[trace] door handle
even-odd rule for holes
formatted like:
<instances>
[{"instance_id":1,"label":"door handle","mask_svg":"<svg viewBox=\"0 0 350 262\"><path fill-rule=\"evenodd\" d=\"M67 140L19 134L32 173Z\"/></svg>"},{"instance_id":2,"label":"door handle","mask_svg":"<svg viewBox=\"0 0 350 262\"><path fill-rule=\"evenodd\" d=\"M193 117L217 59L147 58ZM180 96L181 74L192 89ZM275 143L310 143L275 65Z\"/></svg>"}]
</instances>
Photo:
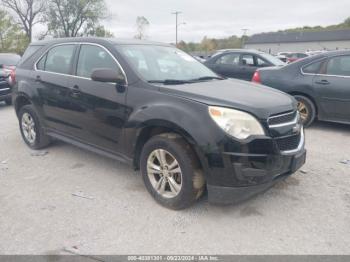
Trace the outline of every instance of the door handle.
<instances>
[{"instance_id":1,"label":"door handle","mask_svg":"<svg viewBox=\"0 0 350 262\"><path fill-rule=\"evenodd\" d=\"M35 82L42 82L41 76L39 75L37 75L35 79Z\"/></svg>"},{"instance_id":2,"label":"door handle","mask_svg":"<svg viewBox=\"0 0 350 262\"><path fill-rule=\"evenodd\" d=\"M324 85L328 85L331 83L327 80L322 80L314 82L317 84Z\"/></svg>"},{"instance_id":3,"label":"door handle","mask_svg":"<svg viewBox=\"0 0 350 262\"><path fill-rule=\"evenodd\" d=\"M73 88L73 90L71 92L71 97L75 98L79 98L81 94L80 89L79 91L79 87L78 85L74 85Z\"/></svg>"}]
</instances>

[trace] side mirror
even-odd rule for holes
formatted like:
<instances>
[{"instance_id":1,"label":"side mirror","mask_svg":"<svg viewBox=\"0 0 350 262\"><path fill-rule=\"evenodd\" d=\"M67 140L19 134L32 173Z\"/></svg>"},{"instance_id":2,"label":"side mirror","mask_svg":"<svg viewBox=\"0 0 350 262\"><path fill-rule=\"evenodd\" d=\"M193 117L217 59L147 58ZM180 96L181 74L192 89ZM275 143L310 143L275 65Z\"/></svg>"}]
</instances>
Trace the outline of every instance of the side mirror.
<instances>
[{"instance_id":1,"label":"side mirror","mask_svg":"<svg viewBox=\"0 0 350 262\"><path fill-rule=\"evenodd\" d=\"M104 68L100 68L102 69L94 69L91 75L91 79L94 81L101 82L106 82L115 83L119 85L126 85L126 81L125 77L119 74L118 73L117 71L110 69Z\"/></svg>"}]
</instances>

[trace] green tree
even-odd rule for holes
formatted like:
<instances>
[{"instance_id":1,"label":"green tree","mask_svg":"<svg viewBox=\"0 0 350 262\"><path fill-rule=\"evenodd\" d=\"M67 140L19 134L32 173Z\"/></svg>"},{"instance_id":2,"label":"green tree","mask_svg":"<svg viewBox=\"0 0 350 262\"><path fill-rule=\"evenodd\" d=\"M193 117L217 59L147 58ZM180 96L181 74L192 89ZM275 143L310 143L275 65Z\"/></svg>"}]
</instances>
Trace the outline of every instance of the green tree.
<instances>
[{"instance_id":1,"label":"green tree","mask_svg":"<svg viewBox=\"0 0 350 262\"><path fill-rule=\"evenodd\" d=\"M201 43L201 47L203 51L209 52L213 51L217 49L218 44L216 39L212 39L208 38L205 36L202 41Z\"/></svg>"},{"instance_id":2,"label":"green tree","mask_svg":"<svg viewBox=\"0 0 350 262\"><path fill-rule=\"evenodd\" d=\"M48 31L55 37L74 37L87 35L92 32L97 31L101 32L101 27L99 23L102 20L106 18L106 5L104 0L50 0L48 9L46 13L46 20L48 24Z\"/></svg>"},{"instance_id":3,"label":"green tree","mask_svg":"<svg viewBox=\"0 0 350 262\"><path fill-rule=\"evenodd\" d=\"M32 41L33 26L37 24L42 22L43 14L45 10L46 6L46 0L0 0L3 6L12 11L17 15L18 21L17 21L21 26L30 42Z\"/></svg>"},{"instance_id":4,"label":"green tree","mask_svg":"<svg viewBox=\"0 0 350 262\"><path fill-rule=\"evenodd\" d=\"M345 26L349 28L350 28L350 17L346 19L343 24L345 25L343 26Z\"/></svg>"},{"instance_id":5,"label":"green tree","mask_svg":"<svg viewBox=\"0 0 350 262\"><path fill-rule=\"evenodd\" d=\"M110 38L114 37L114 34L110 31L106 29L103 25L99 25L100 24L96 25L88 25L87 27L87 31L83 34L87 36L104 37Z\"/></svg>"},{"instance_id":6,"label":"green tree","mask_svg":"<svg viewBox=\"0 0 350 262\"><path fill-rule=\"evenodd\" d=\"M13 19L6 11L2 10L0 10L0 52L13 52L21 54L23 53L29 43L28 39L25 33L20 27L17 23L13 23Z\"/></svg>"},{"instance_id":7,"label":"green tree","mask_svg":"<svg viewBox=\"0 0 350 262\"><path fill-rule=\"evenodd\" d=\"M148 20L143 16L138 16L136 20L136 26L137 34L135 36L136 39L144 39L146 38L147 30L150 24Z\"/></svg>"}]
</instances>

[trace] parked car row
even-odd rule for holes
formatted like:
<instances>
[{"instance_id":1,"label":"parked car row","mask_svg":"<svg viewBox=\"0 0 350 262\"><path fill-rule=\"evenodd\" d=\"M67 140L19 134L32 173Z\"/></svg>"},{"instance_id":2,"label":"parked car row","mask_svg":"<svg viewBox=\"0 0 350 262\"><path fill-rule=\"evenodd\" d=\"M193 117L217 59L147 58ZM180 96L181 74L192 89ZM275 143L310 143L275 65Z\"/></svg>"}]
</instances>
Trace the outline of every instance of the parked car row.
<instances>
[{"instance_id":1,"label":"parked car row","mask_svg":"<svg viewBox=\"0 0 350 262\"><path fill-rule=\"evenodd\" d=\"M299 59L291 63L287 64L280 61L275 57L265 53L253 50L223 50L219 51L203 63L221 76L255 82L280 90L294 96L298 103L298 108L304 125L307 126L311 125L315 119L326 121L330 121L344 123L350 123L350 72L350 51L339 51L327 52L321 51L309 52L309 54L297 53L279 53L279 55L295 55L294 57Z\"/></svg>"},{"instance_id":2,"label":"parked car row","mask_svg":"<svg viewBox=\"0 0 350 262\"><path fill-rule=\"evenodd\" d=\"M306 154L303 128L295 99L280 91L248 82L221 77L194 58L170 45L133 40L128 41L93 38L72 38L37 42L30 45L16 69L13 100L23 141L31 148L36 150L48 146L53 138L62 140L109 157L130 163L134 168L140 170L147 189L157 202L166 207L174 209L186 208L196 201L207 188L210 203L227 204L241 201L265 190L294 173L305 163ZM246 79L251 78L257 68L274 65L283 66L278 59L259 52L241 53L226 51L212 58L213 64L217 63L219 67L236 63L246 68Z\"/></svg>"},{"instance_id":3,"label":"parked car row","mask_svg":"<svg viewBox=\"0 0 350 262\"><path fill-rule=\"evenodd\" d=\"M344 123L350 123L350 51L336 51L315 55L281 68L266 68L257 70L253 77L252 81L258 83L278 89L294 96L298 102L298 108L302 118L304 125L308 126L316 119Z\"/></svg>"}]
</instances>

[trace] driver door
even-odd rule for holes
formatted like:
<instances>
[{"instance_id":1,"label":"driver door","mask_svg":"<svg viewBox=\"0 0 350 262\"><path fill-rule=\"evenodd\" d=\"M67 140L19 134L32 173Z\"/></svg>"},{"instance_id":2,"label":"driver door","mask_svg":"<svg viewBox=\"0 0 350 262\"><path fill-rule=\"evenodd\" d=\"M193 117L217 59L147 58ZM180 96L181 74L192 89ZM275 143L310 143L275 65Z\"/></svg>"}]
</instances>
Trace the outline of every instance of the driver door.
<instances>
[{"instance_id":1,"label":"driver door","mask_svg":"<svg viewBox=\"0 0 350 262\"><path fill-rule=\"evenodd\" d=\"M126 120L126 87L121 89L114 83L96 82L91 79L92 72L96 69L111 69L116 71L126 79L124 72L115 58L105 47L96 44L83 44L79 47L75 76L71 80L71 85L75 91L72 95L72 99L83 109L80 121L83 125L84 137L83 135L82 140L108 151L115 153L121 151L122 130Z\"/></svg>"}]
</instances>

